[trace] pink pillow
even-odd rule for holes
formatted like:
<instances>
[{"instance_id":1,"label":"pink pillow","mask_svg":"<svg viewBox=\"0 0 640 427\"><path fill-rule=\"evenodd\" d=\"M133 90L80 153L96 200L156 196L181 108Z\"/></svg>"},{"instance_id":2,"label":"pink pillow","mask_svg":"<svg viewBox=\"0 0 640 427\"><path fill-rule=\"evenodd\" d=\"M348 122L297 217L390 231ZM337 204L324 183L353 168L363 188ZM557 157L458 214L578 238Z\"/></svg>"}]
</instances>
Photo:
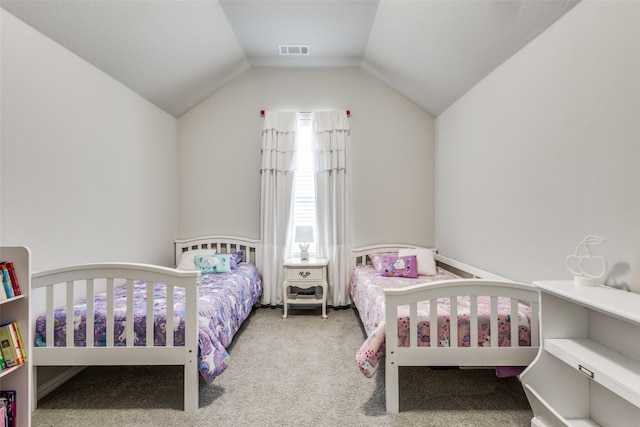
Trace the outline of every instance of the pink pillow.
<instances>
[{"instance_id":1,"label":"pink pillow","mask_svg":"<svg viewBox=\"0 0 640 427\"><path fill-rule=\"evenodd\" d=\"M395 277L418 278L418 273L417 258L415 255L407 256L395 256L381 255L381 264L382 266L380 272L381 276L390 277Z\"/></svg>"}]
</instances>

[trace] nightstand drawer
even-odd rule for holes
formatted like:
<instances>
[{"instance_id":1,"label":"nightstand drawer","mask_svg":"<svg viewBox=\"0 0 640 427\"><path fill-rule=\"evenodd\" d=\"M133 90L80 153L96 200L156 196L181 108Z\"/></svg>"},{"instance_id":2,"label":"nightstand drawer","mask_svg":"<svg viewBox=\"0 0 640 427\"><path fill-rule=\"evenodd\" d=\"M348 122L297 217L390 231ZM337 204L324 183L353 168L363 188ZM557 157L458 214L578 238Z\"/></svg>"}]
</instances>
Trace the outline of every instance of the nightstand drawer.
<instances>
[{"instance_id":1,"label":"nightstand drawer","mask_svg":"<svg viewBox=\"0 0 640 427\"><path fill-rule=\"evenodd\" d=\"M290 267L286 269L286 280L311 280L315 281L323 279L323 268L314 267L308 268L294 268Z\"/></svg>"}]
</instances>

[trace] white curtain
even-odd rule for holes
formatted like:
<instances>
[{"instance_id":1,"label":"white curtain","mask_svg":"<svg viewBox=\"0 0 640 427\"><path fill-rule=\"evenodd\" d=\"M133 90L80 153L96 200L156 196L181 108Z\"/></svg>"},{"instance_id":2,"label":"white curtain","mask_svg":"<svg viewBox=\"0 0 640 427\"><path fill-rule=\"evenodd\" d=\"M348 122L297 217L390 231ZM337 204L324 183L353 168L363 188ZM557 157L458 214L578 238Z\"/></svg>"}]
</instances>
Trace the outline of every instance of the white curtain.
<instances>
[{"instance_id":1,"label":"white curtain","mask_svg":"<svg viewBox=\"0 0 640 427\"><path fill-rule=\"evenodd\" d=\"M350 140L350 126L345 112L316 112L313 117L314 135L313 147L315 160L317 232L317 245L318 257L329 259L328 277L329 281L328 304L338 307L350 304L349 285L351 270L350 187L348 173L348 148Z\"/></svg>"},{"instance_id":2,"label":"white curtain","mask_svg":"<svg viewBox=\"0 0 640 427\"><path fill-rule=\"evenodd\" d=\"M282 112L266 111L262 136L261 197L261 213L260 236L262 244L261 258L258 262L263 278L263 287L262 304L275 305L282 303L283 261L288 238L289 223L292 215L292 198L294 169L296 164L296 144L297 112Z\"/></svg>"}]
</instances>

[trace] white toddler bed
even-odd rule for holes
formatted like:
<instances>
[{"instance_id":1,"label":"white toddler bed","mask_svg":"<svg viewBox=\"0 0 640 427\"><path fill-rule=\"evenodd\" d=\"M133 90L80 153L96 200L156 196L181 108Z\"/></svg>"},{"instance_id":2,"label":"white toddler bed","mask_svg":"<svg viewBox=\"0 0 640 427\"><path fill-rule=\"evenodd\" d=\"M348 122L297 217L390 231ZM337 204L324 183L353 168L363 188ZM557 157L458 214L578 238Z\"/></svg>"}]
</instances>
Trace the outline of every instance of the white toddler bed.
<instances>
[{"instance_id":1,"label":"white toddler bed","mask_svg":"<svg viewBox=\"0 0 640 427\"><path fill-rule=\"evenodd\" d=\"M533 286L514 282L433 253L439 267L433 266L432 274L415 278L395 277L384 277L372 266L381 254L388 254L391 260L401 250L415 250L415 246L399 244L387 244L353 249L353 275L350 287L352 298L361 318L368 338L356 355L356 360L361 371L367 376L372 376L379 361L385 358L385 384L387 413L399 412L398 366L482 366L511 367L526 366L534 359L539 345L538 326L538 290ZM517 327L511 328L510 323L515 318ZM395 322L385 322L391 318L397 318ZM457 319L455 328L451 319ZM418 248L423 255L426 249ZM435 311L429 307L439 307ZM438 343L432 347L429 343ZM432 324L439 327L430 328Z\"/></svg>"},{"instance_id":2,"label":"white toddler bed","mask_svg":"<svg viewBox=\"0 0 640 427\"><path fill-rule=\"evenodd\" d=\"M184 411L194 412L198 407L199 374L203 374L205 381L211 380L224 369L227 345L262 293L261 278L255 264L259 247L258 241L225 235L175 241L176 266L184 254L195 250L231 254L242 252L245 263L236 263L236 269L219 275L201 275L199 271L186 271L153 265L130 263L106 263L77 265L32 274L32 297L45 299L46 314L36 319L33 336L37 338L32 353L34 391L37 390L37 366L153 365L179 365L184 367ZM242 305L224 305L224 319L215 311L219 304L227 304L229 300ZM66 333L67 327L66 319L73 319L73 333ZM208 322L215 323L210 329L219 329L210 333L202 330ZM33 406L35 410L38 395L34 392ZM241 292L246 297L238 298L237 292ZM204 340L209 348L202 348ZM210 334L208 339L203 339L204 334Z\"/></svg>"}]
</instances>

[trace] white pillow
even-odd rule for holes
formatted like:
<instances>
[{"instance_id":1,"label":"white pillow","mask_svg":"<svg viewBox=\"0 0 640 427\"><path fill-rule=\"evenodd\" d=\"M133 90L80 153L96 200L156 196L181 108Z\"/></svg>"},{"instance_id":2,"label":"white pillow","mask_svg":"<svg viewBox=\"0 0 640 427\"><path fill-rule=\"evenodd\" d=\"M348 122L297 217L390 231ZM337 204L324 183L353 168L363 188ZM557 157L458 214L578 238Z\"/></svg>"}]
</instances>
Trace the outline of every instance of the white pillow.
<instances>
[{"instance_id":1,"label":"white pillow","mask_svg":"<svg viewBox=\"0 0 640 427\"><path fill-rule=\"evenodd\" d=\"M409 248L405 249L400 249L398 255L399 256L408 256L415 255L417 259L418 271L418 275L430 275L432 276L437 274L433 251L427 248Z\"/></svg>"},{"instance_id":2,"label":"white pillow","mask_svg":"<svg viewBox=\"0 0 640 427\"><path fill-rule=\"evenodd\" d=\"M176 269L192 271L198 270L196 269L194 258L197 255L213 255L216 253L216 249L201 249L199 250L190 250L183 253L181 257L180 261L176 267Z\"/></svg>"}]
</instances>

